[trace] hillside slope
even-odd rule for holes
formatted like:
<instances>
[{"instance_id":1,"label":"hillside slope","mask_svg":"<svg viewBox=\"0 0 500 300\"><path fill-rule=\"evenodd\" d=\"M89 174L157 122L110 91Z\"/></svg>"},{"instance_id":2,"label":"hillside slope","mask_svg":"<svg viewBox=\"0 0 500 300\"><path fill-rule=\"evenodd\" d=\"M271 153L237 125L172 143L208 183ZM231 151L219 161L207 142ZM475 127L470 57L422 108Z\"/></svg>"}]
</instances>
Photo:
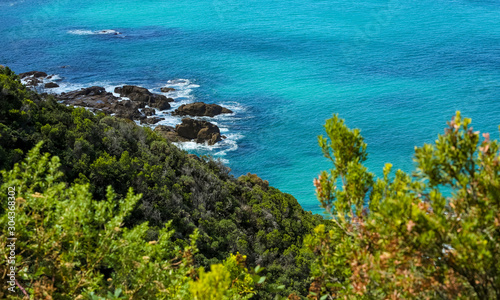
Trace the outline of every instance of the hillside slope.
<instances>
[{"instance_id":1,"label":"hillside slope","mask_svg":"<svg viewBox=\"0 0 500 300\"><path fill-rule=\"evenodd\" d=\"M303 239L321 221L321 217L304 211L295 198L269 186L267 182L252 174L234 178L226 166L210 158L196 158L179 149L149 129L138 126L133 122L99 114L94 114L82 108L67 107L58 103L52 96L37 94L25 88L14 73L7 68L0 67L0 169L9 169L25 155L38 141L44 141L41 152L47 152L60 158L66 182L89 183L91 192L96 199L104 199L107 186L112 186L119 196L126 196L129 187L143 196L126 222L128 228L148 220L151 227L148 238L153 239L166 222L171 221L179 244L184 243L196 227L200 232L198 243L200 251L195 258L196 264L207 267L210 263L219 262L233 253L239 252L246 255L249 266L260 265L264 267L269 289L283 284L288 287L280 293L286 295L295 292L306 296L308 287L308 257L300 251ZM272 293L262 289L256 298L269 299Z\"/></svg>"}]
</instances>

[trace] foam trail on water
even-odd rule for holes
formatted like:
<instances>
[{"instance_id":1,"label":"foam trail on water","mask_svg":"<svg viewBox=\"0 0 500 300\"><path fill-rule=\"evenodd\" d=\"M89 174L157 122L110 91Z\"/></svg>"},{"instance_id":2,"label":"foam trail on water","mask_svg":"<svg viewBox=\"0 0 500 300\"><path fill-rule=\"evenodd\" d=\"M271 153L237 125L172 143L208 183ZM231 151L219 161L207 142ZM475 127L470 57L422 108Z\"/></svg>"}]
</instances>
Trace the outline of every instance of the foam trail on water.
<instances>
[{"instance_id":1,"label":"foam trail on water","mask_svg":"<svg viewBox=\"0 0 500 300\"><path fill-rule=\"evenodd\" d=\"M77 29L73 30L70 30L66 32L73 35L121 35L122 33L118 31L111 29L97 30L95 31L83 29Z\"/></svg>"}]
</instances>

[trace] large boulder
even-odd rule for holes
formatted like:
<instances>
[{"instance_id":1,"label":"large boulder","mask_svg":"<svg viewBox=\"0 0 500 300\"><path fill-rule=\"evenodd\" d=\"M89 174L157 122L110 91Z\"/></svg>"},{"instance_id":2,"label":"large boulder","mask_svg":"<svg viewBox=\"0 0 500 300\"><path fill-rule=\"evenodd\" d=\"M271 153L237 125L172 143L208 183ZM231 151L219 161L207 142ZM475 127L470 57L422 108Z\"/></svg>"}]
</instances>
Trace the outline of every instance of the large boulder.
<instances>
[{"instance_id":1,"label":"large boulder","mask_svg":"<svg viewBox=\"0 0 500 300\"><path fill-rule=\"evenodd\" d=\"M45 83L44 87L47 88L56 88L60 86L56 83L52 82L47 82L49 83Z\"/></svg>"},{"instance_id":2,"label":"large boulder","mask_svg":"<svg viewBox=\"0 0 500 300\"><path fill-rule=\"evenodd\" d=\"M191 140L196 140L197 143L201 143L208 142L209 145L213 145L217 142L221 140L220 130L217 126L211 123L206 121L196 120L188 118L182 119L182 123L177 125L175 129L176 132L180 137Z\"/></svg>"},{"instance_id":3,"label":"large boulder","mask_svg":"<svg viewBox=\"0 0 500 300\"><path fill-rule=\"evenodd\" d=\"M229 113L233 113L232 111L219 105L215 104L207 104L203 102L195 102L197 103L183 104L171 114L174 115L178 115L183 116L187 115L192 116L206 116L213 117L220 114Z\"/></svg>"},{"instance_id":4,"label":"large boulder","mask_svg":"<svg viewBox=\"0 0 500 300\"><path fill-rule=\"evenodd\" d=\"M202 121L186 118L184 118L181 124L178 124L175 128L170 126L159 125L153 130L168 140L172 142L183 142L187 141L194 140L198 143L208 142L209 145L213 145L221 140L220 130L217 126L211 123L206 121Z\"/></svg>"}]
</instances>

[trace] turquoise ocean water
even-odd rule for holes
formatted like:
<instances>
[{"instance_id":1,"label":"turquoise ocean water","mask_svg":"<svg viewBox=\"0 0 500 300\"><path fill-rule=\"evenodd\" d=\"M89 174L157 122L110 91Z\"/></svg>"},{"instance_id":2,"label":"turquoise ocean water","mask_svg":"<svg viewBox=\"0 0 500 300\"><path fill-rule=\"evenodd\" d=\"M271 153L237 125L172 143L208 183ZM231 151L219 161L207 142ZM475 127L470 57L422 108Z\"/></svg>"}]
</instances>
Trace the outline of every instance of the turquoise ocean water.
<instances>
[{"instance_id":1,"label":"turquoise ocean water","mask_svg":"<svg viewBox=\"0 0 500 300\"><path fill-rule=\"evenodd\" d=\"M474 129L489 132L497 139L500 122L500 0L365 0L359 1L333 0L248 0L178 1L138 0L103 1L87 0L0 0L0 64L8 65L16 72L38 70L58 75L62 91L90 85L100 85L110 88L125 83L142 85L154 90L166 85L177 87L174 96L178 103L201 101L226 105L236 113L215 119L228 139L216 147L183 145L189 152L218 156L232 168L234 176L251 171L268 180L270 184L294 195L305 209L320 212L311 180L329 166L317 145L317 135L322 134L324 121L336 112L352 127L360 127L368 145L369 157L366 165L379 176L386 161L406 171L412 170L414 146L434 141L456 110L473 119ZM165 115L165 124L174 124L180 120ZM122 34L97 34L101 30L114 30Z\"/></svg>"}]
</instances>

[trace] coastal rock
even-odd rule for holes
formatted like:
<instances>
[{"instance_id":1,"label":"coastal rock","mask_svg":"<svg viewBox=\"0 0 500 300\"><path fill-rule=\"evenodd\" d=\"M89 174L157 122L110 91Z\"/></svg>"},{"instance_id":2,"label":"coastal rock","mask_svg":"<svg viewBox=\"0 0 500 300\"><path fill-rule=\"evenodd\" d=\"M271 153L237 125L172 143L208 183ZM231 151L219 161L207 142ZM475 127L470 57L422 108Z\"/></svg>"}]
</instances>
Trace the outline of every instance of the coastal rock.
<instances>
[{"instance_id":1,"label":"coastal rock","mask_svg":"<svg viewBox=\"0 0 500 300\"><path fill-rule=\"evenodd\" d=\"M172 142L184 142L194 140L198 143L208 142L209 145L213 145L221 140L220 130L217 126L211 123L206 121L202 121L186 118L184 118L181 124L178 124L175 128L170 126L159 125L153 130L168 140Z\"/></svg>"},{"instance_id":2,"label":"coastal rock","mask_svg":"<svg viewBox=\"0 0 500 300\"><path fill-rule=\"evenodd\" d=\"M170 101L165 97L165 99L156 99L154 103L149 102L148 104L152 107L156 108L160 110L166 110L172 107L170 105L169 102L172 102ZM160 95L157 96L161 96L163 97L165 96Z\"/></svg>"},{"instance_id":3,"label":"coastal rock","mask_svg":"<svg viewBox=\"0 0 500 300\"><path fill-rule=\"evenodd\" d=\"M99 109L101 109L107 113L112 113L110 110L112 105L116 103L118 99L111 93L106 92L105 88L97 86L93 86L91 87L60 94L55 97L59 100L64 102L63 103L75 106L81 106Z\"/></svg>"},{"instance_id":4,"label":"coastal rock","mask_svg":"<svg viewBox=\"0 0 500 300\"><path fill-rule=\"evenodd\" d=\"M127 105L123 103L117 101L110 106L109 109L103 109L104 112L113 113L114 113L116 117L118 117L133 120L141 120L145 118L142 115L137 108L132 105Z\"/></svg>"},{"instance_id":5,"label":"coastal rock","mask_svg":"<svg viewBox=\"0 0 500 300\"><path fill-rule=\"evenodd\" d=\"M121 97L127 97L133 101L142 102L152 107L157 108L161 110L165 110L170 108L169 102L173 102L174 100L163 95L155 94L151 93L148 89L142 87L130 85L126 85L124 86L115 88L114 92L120 94Z\"/></svg>"},{"instance_id":6,"label":"coastal rock","mask_svg":"<svg viewBox=\"0 0 500 300\"><path fill-rule=\"evenodd\" d=\"M154 130L156 132L161 136L165 138L171 142L183 142L188 141L190 140L179 136L175 131L174 127L162 125L158 125Z\"/></svg>"},{"instance_id":7,"label":"coastal rock","mask_svg":"<svg viewBox=\"0 0 500 300\"><path fill-rule=\"evenodd\" d=\"M232 111L219 105L215 104L207 104L203 102L195 102L197 103L183 104L171 114L176 115L183 116L187 115L194 116L206 116L213 117L220 114L233 113Z\"/></svg>"},{"instance_id":8,"label":"coastal rock","mask_svg":"<svg viewBox=\"0 0 500 300\"><path fill-rule=\"evenodd\" d=\"M58 84L53 82L48 82L50 83L45 83L44 87L47 88L56 88L60 86Z\"/></svg>"},{"instance_id":9,"label":"coastal rock","mask_svg":"<svg viewBox=\"0 0 500 300\"><path fill-rule=\"evenodd\" d=\"M24 79L24 81L26 84L26 86L32 87L39 86L37 85L43 82L43 80L38 79L34 77L29 77L31 78Z\"/></svg>"},{"instance_id":10,"label":"coastal rock","mask_svg":"<svg viewBox=\"0 0 500 300\"><path fill-rule=\"evenodd\" d=\"M118 101L119 98L114 96L113 94L106 91L104 87L93 86L91 87L60 94L56 96L56 98L66 104L77 106L81 106L100 110L107 114L115 114L115 116L132 120L138 120L145 117L137 110L145 106L141 103L137 103L130 101Z\"/></svg>"},{"instance_id":11,"label":"coastal rock","mask_svg":"<svg viewBox=\"0 0 500 300\"><path fill-rule=\"evenodd\" d=\"M29 71L31 72L20 73L19 76L22 79L26 77L30 77L39 78L47 77L47 73L39 71Z\"/></svg>"},{"instance_id":12,"label":"coastal rock","mask_svg":"<svg viewBox=\"0 0 500 300\"><path fill-rule=\"evenodd\" d=\"M101 98L112 99L116 100L118 98L114 96L110 93L106 92L105 88L103 87L95 86L91 86L93 87L83 88L79 90L71 91L66 93L62 93L56 97L60 99L61 100L71 100L82 99L91 97L95 97L93 99Z\"/></svg>"},{"instance_id":13,"label":"coastal rock","mask_svg":"<svg viewBox=\"0 0 500 300\"><path fill-rule=\"evenodd\" d=\"M205 121L196 120L188 118L182 119L182 123L177 125L175 129L176 132L180 137L191 140L196 140L197 143L201 143L208 142L209 145L213 145L217 142L221 140L220 130L217 126L209 122Z\"/></svg>"},{"instance_id":14,"label":"coastal rock","mask_svg":"<svg viewBox=\"0 0 500 300\"><path fill-rule=\"evenodd\" d=\"M144 108L142 111L142 113L146 116L150 116L155 115L156 112L155 109L151 108Z\"/></svg>"},{"instance_id":15,"label":"coastal rock","mask_svg":"<svg viewBox=\"0 0 500 300\"><path fill-rule=\"evenodd\" d=\"M155 124L165 119L163 118L156 117L153 117L149 118L144 118L140 120L140 123L143 124L148 124L150 125Z\"/></svg>"},{"instance_id":16,"label":"coastal rock","mask_svg":"<svg viewBox=\"0 0 500 300\"><path fill-rule=\"evenodd\" d=\"M175 91L175 89L170 87L163 87L159 90L161 90L161 92L166 93L173 91Z\"/></svg>"}]
</instances>

